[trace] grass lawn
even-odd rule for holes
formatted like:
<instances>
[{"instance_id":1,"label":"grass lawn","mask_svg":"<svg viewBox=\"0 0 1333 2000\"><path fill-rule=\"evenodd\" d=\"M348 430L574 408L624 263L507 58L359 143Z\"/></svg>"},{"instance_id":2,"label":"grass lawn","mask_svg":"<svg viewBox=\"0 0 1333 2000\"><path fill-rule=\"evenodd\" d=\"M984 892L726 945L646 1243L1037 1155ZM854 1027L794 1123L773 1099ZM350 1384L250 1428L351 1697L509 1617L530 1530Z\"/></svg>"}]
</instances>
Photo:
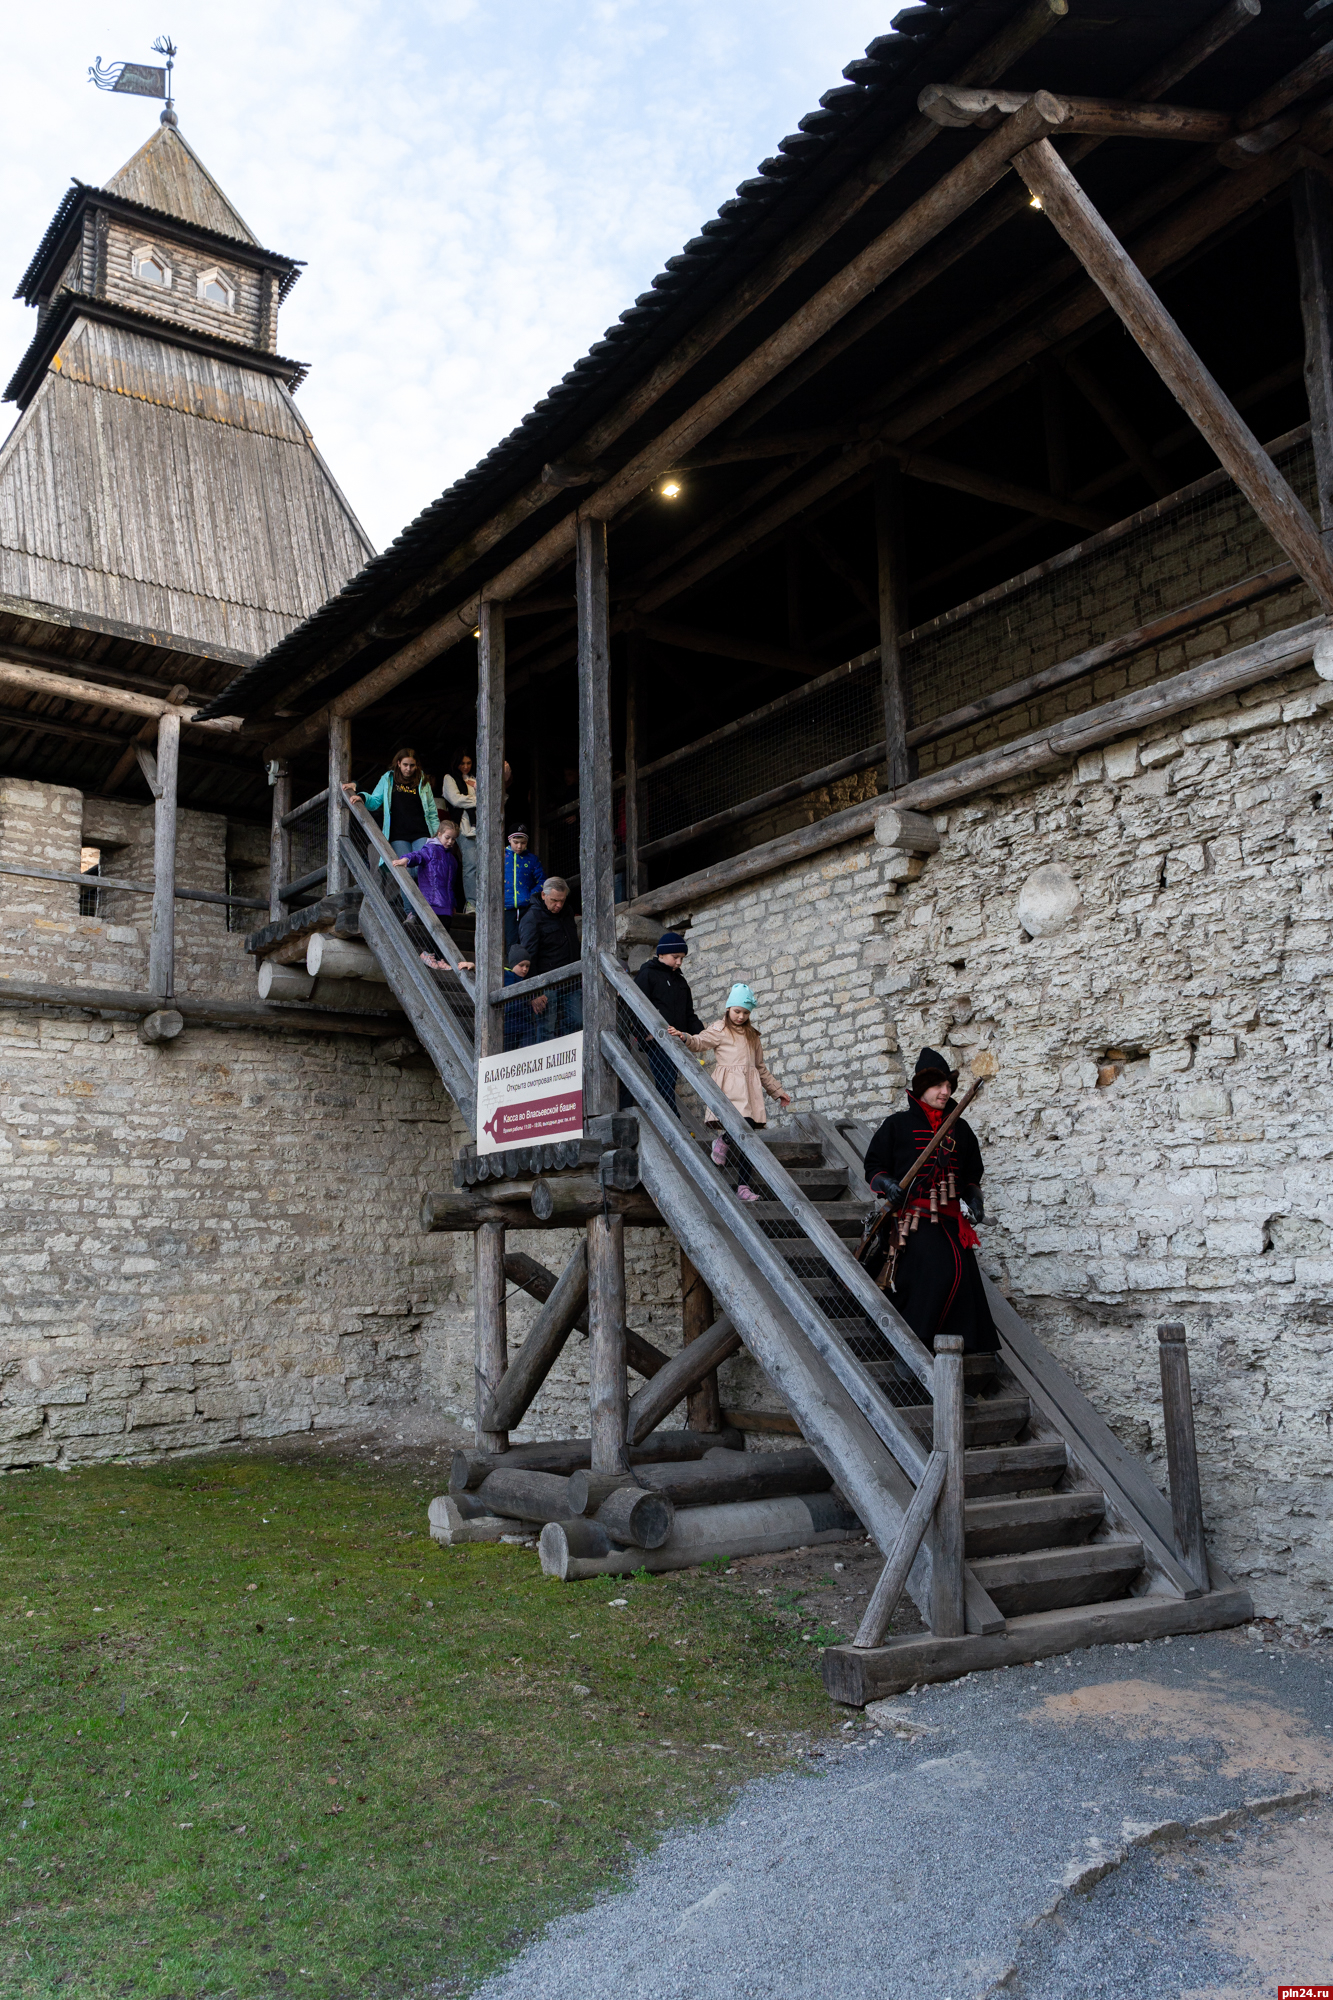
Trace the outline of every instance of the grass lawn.
<instances>
[{"instance_id":1,"label":"grass lawn","mask_svg":"<svg viewBox=\"0 0 1333 2000\"><path fill-rule=\"evenodd\" d=\"M831 1710L800 1627L700 1574L562 1585L541 1578L534 1554L501 1545L442 1550L426 1536L426 1505L448 1463L416 1452L379 1460L320 1449L14 1475L0 1482L0 1649L1 1992L18 2000L77 1997L461 1994L545 1920L606 1884L668 1824L719 1809L741 1779L775 1768L807 1731L827 1729Z\"/></svg>"}]
</instances>

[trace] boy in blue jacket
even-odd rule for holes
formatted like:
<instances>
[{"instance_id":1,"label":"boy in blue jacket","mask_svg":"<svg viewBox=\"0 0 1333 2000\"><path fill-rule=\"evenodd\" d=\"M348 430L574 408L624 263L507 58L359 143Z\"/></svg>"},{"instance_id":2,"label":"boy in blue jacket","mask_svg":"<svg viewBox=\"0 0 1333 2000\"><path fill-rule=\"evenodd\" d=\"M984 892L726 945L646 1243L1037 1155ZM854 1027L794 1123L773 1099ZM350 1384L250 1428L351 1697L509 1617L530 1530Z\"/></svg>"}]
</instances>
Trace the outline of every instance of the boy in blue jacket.
<instances>
[{"instance_id":1,"label":"boy in blue jacket","mask_svg":"<svg viewBox=\"0 0 1333 2000\"><path fill-rule=\"evenodd\" d=\"M540 859L528 848L528 828L523 824L511 829L504 858L504 888L505 946L507 956L518 946L522 915L534 897L539 895L546 878Z\"/></svg>"}]
</instances>

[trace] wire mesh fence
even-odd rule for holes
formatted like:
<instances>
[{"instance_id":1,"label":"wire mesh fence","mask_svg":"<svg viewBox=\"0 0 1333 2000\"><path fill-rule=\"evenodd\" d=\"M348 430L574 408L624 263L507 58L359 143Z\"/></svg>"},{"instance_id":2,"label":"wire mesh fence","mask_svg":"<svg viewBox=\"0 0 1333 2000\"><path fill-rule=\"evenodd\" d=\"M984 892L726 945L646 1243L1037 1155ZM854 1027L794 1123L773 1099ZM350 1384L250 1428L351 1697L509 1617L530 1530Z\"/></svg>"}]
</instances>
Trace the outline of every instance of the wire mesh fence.
<instances>
[{"instance_id":1,"label":"wire mesh fence","mask_svg":"<svg viewBox=\"0 0 1333 2000\"><path fill-rule=\"evenodd\" d=\"M552 983L536 993L521 993L503 1001L503 1048L506 1053L554 1040L580 1031L583 1027L582 976L577 974Z\"/></svg>"},{"instance_id":2,"label":"wire mesh fence","mask_svg":"<svg viewBox=\"0 0 1333 2000\"><path fill-rule=\"evenodd\" d=\"M325 868L327 863L328 824L326 794L321 794L296 809L288 818L287 830L290 852L290 869L287 886ZM301 901L316 899L321 891L316 884L305 896L285 903L288 909L298 907Z\"/></svg>"},{"instance_id":3,"label":"wire mesh fence","mask_svg":"<svg viewBox=\"0 0 1333 2000\"><path fill-rule=\"evenodd\" d=\"M382 917L402 933L405 942L429 973L441 1001L470 1043L474 1032L474 1000L457 973L443 956L433 935L403 895L400 877L408 871L389 867L373 849L364 827L350 813L346 819L347 835L354 849L374 867L374 889L370 892ZM447 920L440 919L447 931Z\"/></svg>"},{"instance_id":4,"label":"wire mesh fence","mask_svg":"<svg viewBox=\"0 0 1333 2000\"><path fill-rule=\"evenodd\" d=\"M918 732L922 772L933 770L1228 650L1231 646L1311 614L1307 592L1230 476L1219 471L902 636L901 665L910 730ZM698 866L702 839L710 860L746 849L877 792L884 733L881 667L877 648L642 766L637 780L640 861L655 883L669 882L681 864ZM1268 447L1278 468L1307 507L1315 504L1315 470L1307 426ZM576 806L546 820L548 867L563 874L578 866L579 821ZM1101 646L1115 655L1036 693L1021 683ZM958 711L983 700L989 714L955 720ZM1167 636L1149 629L1167 619L1175 626Z\"/></svg>"},{"instance_id":5,"label":"wire mesh fence","mask_svg":"<svg viewBox=\"0 0 1333 2000\"><path fill-rule=\"evenodd\" d=\"M616 1034L640 1077L639 1102L651 1102L654 1093L678 1119L717 1187L771 1244L834 1340L854 1359L892 1406L905 1409L930 1406L930 1393L908 1366L832 1262L812 1239L779 1193L718 1124L709 1125L704 1100L692 1091L627 1002L617 995ZM810 1190L814 1194L833 1192L837 1172L825 1187ZM830 1218L835 1228L844 1218L834 1210ZM789 1169L798 1179L804 1168ZM848 1239L849 1256L856 1245Z\"/></svg>"}]
</instances>

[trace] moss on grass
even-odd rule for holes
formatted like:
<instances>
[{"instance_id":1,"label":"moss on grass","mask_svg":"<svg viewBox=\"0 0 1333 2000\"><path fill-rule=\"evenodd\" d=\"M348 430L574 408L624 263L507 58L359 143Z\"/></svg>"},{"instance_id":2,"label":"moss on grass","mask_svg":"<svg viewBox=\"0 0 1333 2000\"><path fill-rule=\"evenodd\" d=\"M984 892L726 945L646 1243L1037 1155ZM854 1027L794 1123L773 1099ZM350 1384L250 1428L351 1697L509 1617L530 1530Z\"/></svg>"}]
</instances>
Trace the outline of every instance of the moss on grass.
<instances>
[{"instance_id":1,"label":"moss on grass","mask_svg":"<svg viewBox=\"0 0 1333 2000\"><path fill-rule=\"evenodd\" d=\"M795 1734L825 1725L830 1711L809 1650L746 1602L697 1575L560 1585L542 1578L533 1554L501 1545L442 1550L425 1536L425 1504L441 1480L423 1461L273 1454L11 1476L1 1485L0 1693L0 1990L21 2000L354 1994L461 1993L547 1919L605 1885L668 1824L718 1809L739 1781L783 1761Z\"/></svg>"}]
</instances>

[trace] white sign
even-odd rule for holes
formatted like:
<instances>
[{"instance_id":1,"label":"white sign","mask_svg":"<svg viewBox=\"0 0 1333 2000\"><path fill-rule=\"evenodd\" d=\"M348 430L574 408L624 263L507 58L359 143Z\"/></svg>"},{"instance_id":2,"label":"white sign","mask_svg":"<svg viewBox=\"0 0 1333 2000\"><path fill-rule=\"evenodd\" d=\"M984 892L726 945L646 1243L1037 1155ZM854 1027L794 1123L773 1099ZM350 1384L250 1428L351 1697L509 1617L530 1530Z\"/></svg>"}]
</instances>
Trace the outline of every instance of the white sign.
<instances>
[{"instance_id":1,"label":"white sign","mask_svg":"<svg viewBox=\"0 0 1333 2000\"><path fill-rule=\"evenodd\" d=\"M583 1032L576 1033L509 1053L481 1058L478 1065L477 1106L477 1152L490 1153L522 1145L554 1142L583 1136Z\"/></svg>"}]
</instances>

